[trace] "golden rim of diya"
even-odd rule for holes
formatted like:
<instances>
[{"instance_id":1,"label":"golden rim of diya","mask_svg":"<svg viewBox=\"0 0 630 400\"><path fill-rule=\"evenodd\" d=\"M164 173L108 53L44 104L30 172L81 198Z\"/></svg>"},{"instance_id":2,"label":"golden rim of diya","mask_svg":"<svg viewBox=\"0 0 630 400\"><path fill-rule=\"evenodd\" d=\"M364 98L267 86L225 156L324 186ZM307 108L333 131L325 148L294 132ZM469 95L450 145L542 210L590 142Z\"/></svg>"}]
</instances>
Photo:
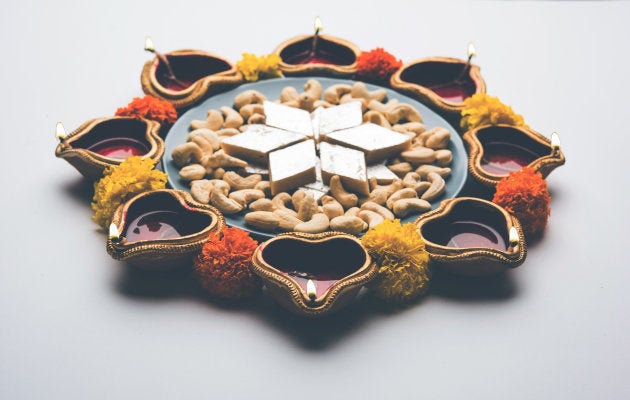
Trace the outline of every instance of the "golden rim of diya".
<instances>
[{"instance_id":1,"label":"golden rim of diya","mask_svg":"<svg viewBox=\"0 0 630 400\"><path fill-rule=\"evenodd\" d=\"M134 197L118 207L112 218L107 241L107 251L115 260L127 261L138 267L149 270L161 270L177 268L183 265L192 266L192 259L201 249L211 233L219 232L225 225L225 220L221 212L213 206L196 202L188 192L169 189L161 189L142 193ZM130 210L137 203L155 196L156 200L163 200L159 197L170 197L180 209L186 212L207 215L210 221L203 229L190 234L168 239L156 239L128 242L124 236L127 225L130 221L126 221Z\"/></svg>"},{"instance_id":2,"label":"golden rim of diya","mask_svg":"<svg viewBox=\"0 0 630 400\"><path fill-rule=\"evenodd\" d=\"M154 59L146 62L141 73L141 85L144 93L170 102L175 108L180 109L190 107L209 95L237 85L244 82L243 76L229 60L211 53L199 50L189 49L180 49L162 55L158 53ZM177 58L194 57L201 59L205 58L211 62L222 65L225 69L199 77L193 82L180 90L171 89L163 85L157 77L157 70L164 59L170 60L173 64L177 64ZM145 45L145 49L155 52L151 46ZM190 67L189 70L199 69ZM174 65L174 70L179 69Z\"/></svg>"},{"instance_id":3,"label":"golden rim of diya","mask_svg":"<svg viewBox=\"0 0 630 400\"><path fill-rule=\"evenodd\" d=\"M165 143L159 135L160 124L156 121L131 117L122 117L114 116L89 120L67 135L60 121L56 127L56 137L59 141L55 151L56 157L64 159L77 169L82 175L91 180L97 180L101 178L105 169L110 166L117 166L123 162L125 158L115 158L102 155L86 148L76 146L81 145L83 141L90 143L90 135L98 128L106 124L116 125L123 124L135 125L144 124L144 132L141 136L146 142L148 150L142 157L152 159L155 164L160 161L165 151ZM111 129L115 135L117 127L112 125Z\"/></svg>"},{"instance_id":4,"label":"golden rim of diya","mask_svg":"<svg viewBox=\"0 0 630 400\"><path fill-rule=\"evenodd\" d=\"M448 100L440 96L428 86L423 85L417 82L411 81L409 75L413 74L415 70L431 63L437 64L441 64L455 68L455 75L451 79L469 79L469 83L474 86L474 90L467 97L480 93L486 93L486 84L480 73L480 67L464 60L448 57L429 57L416 60L403 65L400 69L395 72L390 79L390 86L394 89L406 93L422 102L422 103L432 105L441 112L459 115L464 106L464 102L456 102ZM446 84L449 82L436 82L436 85Z\"/></svg>"},{"instance_id":5,"label":"golden rim of diya","mask_svg":"<svg viewBox=\"0 0 630 400\"><path fill-rule=\"evenodd\" d=\"M498 273L508 269L517 267L525 261L527 251L524 234L518 219L499 206L489 201L471 197L459 197L443 201L438 208L420 216L414 223L423 239L433 265L458 275L473 276L484 276ZM442 228L447 229L447 224L458 221L459 212L465 217L465 221L475 221L475 215L483 220L477 222L488 222L488 226L492 223L503 239L507 248L503 250L487 247L453 247L437 243L432 240L431 234L427 237L428 224L438 225L443 218ZM467 208L478 210L473 216Z\"/></svg>"},{"instance_id":6,"label":"golden rim of diya","mask_svg":"<svg viewBox=\"0 0 630 400\"><path fill-rule=\"evenodd\" d=\"M328 232L317 234L292 232L281 234L260 244L255 250L252 257L251 266L252 271L262 279L270 292L282 306L295 313L306 316L321 316L335 311L342 307L352 300L363 286L375 278L378 272L378 266L374 263L359 239L352 235L340 232ZM313 251L323 244L334 240L349 242L361 252L361 259L356 260L358 266L353 271L330 286L323 294L318 297L315 283L309 279L305 291L296 280L269 263L265 258L264 250L270 246L276 245L284 241L288 247L295 241L305 243L313 247ZM332 249L328 254L334 258L335 253ZM308 259L308 253L303 256Z\"/></svg>"},{"instance_id":7,"label":"golden rim of diya","mask_svg":"<svg viewBox=\"0 0 630 400\"><path fill-rule=\"evenodd\" d=\"M502 179L508 176L509 172L502 174L497 174L490 172L483 168L483 164L485 152L483 143L479 136L491 130L502 130L501 137L509 143L518 144L539 156L530 162L527 166L541 173L542 177L546 178L554 169L565 164L566 159L561 149L559 135L554 131L549 139L542 134L529 128L517 126L501 125L485 125L471 130L464 133L463 138L468 147L469 154L468 167L470 174L479 182L488 187L494 187Z\"/></svg>"}]
</instances>

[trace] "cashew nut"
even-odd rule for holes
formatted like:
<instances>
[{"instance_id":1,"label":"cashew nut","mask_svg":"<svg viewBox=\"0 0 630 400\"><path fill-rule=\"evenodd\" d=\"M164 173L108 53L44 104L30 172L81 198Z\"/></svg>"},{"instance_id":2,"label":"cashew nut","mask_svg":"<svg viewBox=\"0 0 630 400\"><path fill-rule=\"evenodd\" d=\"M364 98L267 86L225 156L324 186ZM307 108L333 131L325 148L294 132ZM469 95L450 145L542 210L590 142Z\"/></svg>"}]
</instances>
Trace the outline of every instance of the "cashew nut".
<instances>
[{"instance_id":1,"label":"cashew nut","mask_svg":"<svg viewBox=\"0 0 630 400\"><path fill-rule=\"evenodd\" d=\"M210 194L215 184L211 181L206 179L202 179L200 180L195 180L190 182L190 192L193 198L197 201L204 204L208 204L210 201Z\"/></svg>"},{"instance_id":2,"label":"cashew nut","mask_svg":"<svg viewBox=\"0 0 630 400\"><path fill-rule=\"evenodd\" d=\"M223 168L219 167L220 168L216 168L212 174L213 178L218 179L222 179L226 171Z\"/></svg>"},{"instance_id":3,"label":"cashew nut","mask_svg":"<svg viewBox=\"0 0 630 400\"><path fill-rule=\"evenodd\" d=\"M245 223L251 226L259 229L265 231L274 231L278 227L279 223L279 217L272 212L268 211L253 211L246 214L244 218Z\"/></svg>"},{"instance_id":4,"label":"cashew nut","mask_svg":"<svg viewBox=\"0 0 630 400\"><path fill-rule=\"evenodd\" d=\"M359 217L351 216L344 216L346 215L333 218L330 222L330 228L335 231L338 231L356 235L367 229L368 225L364 220Z\"/></svg>"},{"instance_id":5,"label":"cashew nut","mask_svg":"<svg viewBox=\"0 0 630 400\"><path fill-rule=\"evenodd\" d=\"M368 100L376 100L382 102L387 96L387 92L383 89L377 89L373 91L368 91L366 85L362 82L356 82L352 87L350 94L355 98L362 98Z\"/></svg>"},{"instance_id":6,"label":"cashew nut","mask_svg":"<svg viewBox=\"0 0 630 400\"><path fill-rule=\"evenodd\" d=\"M307 194L302 200L299 205L297 217L302 221L307 221L311 219L314 214L318 213L318 206L317 202L313 196Z\"/></svg>"},{"instance_id":7,"label":"cashew nut","mask_svg":"<svg viewBox=\"0 0 630 400\"><path fill-rule=\"evenodd\" d=\"M199 162L203 159L203 153L200 147L196 143L192 142L186 142L175 147L171 154L173 161L178 167L182 167L190 161Z\"/></svg>"},{"instance_id":8,"label":"cashew nut","mask_svg":"<svg viewBox=\"0 0 630 400\"><path fill-rule=\"evenodd\" d=\"M205 128L200 128L202 129L197 129L190 132L187 138L187 141L193 141L199 145L202 150L207 153L215 151L220 148L220 141L218 135L213 131L209 129Z\"/></svg>"},{"instance_id":9,"label":"cashew nut","mask_svg":"<svg viewBox=\"0 0 630 400\"><path fill-rule=\"evenodd\" d=\"M320 198L322 205L322 210L325 215L330 219L339 216L344 215L344 209L342 205L334 198L327 195L325 195Z\"/></svg>"},{"instance_id":10,"label":"cashew nut","mask_svg":"<svg viewBox=\"0 0 630 400\"><path fill-rule=\"evenodd\" d=\"M336 84L330 86L324 90L324 100L332 104L339 104L340 98L344 95L350 93L352 89L352 85L342 84Z\"/></svg>"},{"instance_id":11,"label":"cashew nut","mask_svg":"<svg viewBox=\"0 0 630 400\"><path fill-rule=\"evenodd\" d=\"M192 120L190 124L190 128L194 130L202 128L206 128L215 131L221 128L224 122L223 117L220 111L212 109L207 112L206 120Z\"/></svg>"},{"instance_id":12,"label":"cashew nut","mask_svg":"<svg viewBox=\"0 0 630 400\"><path fill-rule=\"evenodd\" d=\"M262 181L261 179L261 181L257 183L254 187L255 189L262 190L265 194L267 197L271 197L271 188L270 181Z\"/></svg>"},{"instance_id":13,"label":"cashew nut","mask_svg":"<svg viewBox=\"0 0 630 400\"><path fill-rule=\"evenodd\" d=\"M417 173L421 176L422 179L426 179L428 173L433 172L434 172L445 178L449 176L451 172L451 168L444 168L432 165L421 165L414 171Z\"/></svg>"},{"instance_id":14,"label":"cashew nut","mask_svg":"<svg viewBox=\"0 0 630 400\"><path fill-rule=\"evenodd\" d=\"M245 161L237 158L226 154L223 150L219 150L205 159L204 165L211 168L226 167L244 167L249 164Z\"/></svg>"},{"instance_id":15,"label":"cashew nut","mask_svg":"<svg viewBox=\"0 0 630 400\"><path fill-rule=\"evenodd\" d=\"M416 146L409 150L401 152L401 157L410 163L415 164L424 164L431 163L436 159L435 150L420 146Z\"/></svg>"},{"instance_id":16,"label":"cashew nut","mask_svg":"<svg viewBox=\"0 0 630 400\"><path fill-rule=\"evenodd\" d=\"M276 209L287 209L297 217L297 212L288 208L287 205L291 200L291 195L290 195L286 192L281 192L277 194L271 199L273 204Z\"/></svg>"},{"instance_id":17,"label":"cashew nut","mask_svg":"<svg viewBox=\"0 0 630 400\"><path fill-rule=\"evenodd\" d=\"M316 100L320 99L322 94L322 86L320 82L318 80L314 79L308 79L304 86L304 93L308 94L308 95Z\"/></svg>"},{"instance_id":18,"label":"cashew nut","mask_svg":"<svg viewBox=\"0 0 630 400\"><path fill-rule=\"evenodd\" d=\"M451 151L447 149L441 149L435 151L436 158L435 161L436 164L441 167L445 167L451 164L453 156Z\"/></svg>"},{"instance_id":19,"label":"cashew nut","mask_svg":"<svg viewBox=\"0 0 630 400\"><path fill-rule=\"evenodd\" d=\"M253 211L273 211L275 210L275 206L273 204L272 200L267 198L262 198L257 200L256 200L249 204L249 209Z\"/></svg>"},{"instance_id":20,"label":"cashew nut","mask_svg":"<svg viewBox=\"0 0 630 400\"><path fill-rule=\"evenodd\" d=\"M395 106L387 112L385 114L389 122L392 124L398 123L399 121L418 122L422 122L422 118L419 112L412 106L408 104L404 103L400 103Z\"/></svg>"},{"instance_id":21,"label":"cashew nut","mask_svg":"<svg viewBox=\"0 0 630 400\"><path fill-rule=\"evenodd\" d=\"M295 225L294 229L296 232L313 233L319 233L324 231L328 229L329 225L329 219L324 213L318 213L313 215L310 221L300 223Z\"/></svg>"},{"instance_id":22,"label":"cashew nut","mask_svg":"<svg viewBox=\"0 0 630 400\"><path fill-rule=\"evenodd\" d=\"M384 221L384 217L382 215L370 210L362 210L358 213L358 217L365 221L368 225L368 228L371 229L378 225Z\"/></svg>"},{"instance_id":23,"label":"cashew nut","mask_svg":"<svg viewBox=\"0 0 630 400\"><path fill-rule=\"evenodd\" d=\"M431 130L434 132L428 137L424 140L424 146L433 149L445 149L448 145L450 140L451 134L446 128L439 127Z\"/></svg>"},{"instance_id":24,"label":"cashew nut","mask_svg":"<svg viewBox=\"0 0 630 400\"><path fill-rule=\"evenodd\" d=\"M262 104L266 99L265 95L258 91L254 90L246 90L235 96L234 100L234 104L237 110L240 110L240 108L248 104Z\"/></svg>"},{"instance_id":25,"label":"cashew nut","mask_svg":"<svg viewBox=\"0 0 630 400\"><path fill-rule=\"evenodd\" d=\"M395 218L394 214L388 209L385 207L380 205L373 202L366 202L361 205L361 210L366 210L373 211L379 214L388 220L394 220Z\"/></svg>"},{"instance_id":26,"label":"cashew nut","mask_svg":"<svg viewBox=\"0 0 630 400\"><path fill-rule=\"evenodd\" d=\"M285 208L281 208L273 211L276 216L278 217L279 221L278 229L284 231L291 231L295 229L295 226L304 222L295 215L291 210Z\"/></svg>"},{"instance_id":27,"label":"cashew nut","mask_svg":"<svg viewBox=\"0 0 630 400\"><path fill-rule=\"evenodd\" d=\"M227 197L226 194L222 188L215 184L211 192L210 197L210 203L214 206L220 211L225 214L232 214L237 213L243 210L244 206L235 200Z\"/></svg>"},{"instance_id":28,"label":"cashew nut","mask_svg":"<svg viewBox=\"0 0 630 400\"><path fill-rule=\"evenodd\" d=\"M377 178L371 177L369 181L370 182L370 186L372 190L381 189L385 190L388 196L401 189L404 187L402 180L397 178L393 180L390 184L386 185L379 185Z\"/></svg>"},{"instance_id":29,"label":"cashew nut","mask_svg":"<svg viewBox=\"0 0 630 400\"><path fill-rule=\"evenodd\" d=\"M446 186L444 179L438 174L434 172L429 172L427 175L427 180L432 184L429 188L421 197L422 200L432 201L444 193Z\"/></svg>"},{"instance_id":30,"label":"cashew nut","mask_svg":"<svg viewBox=\"0 0 630 400\"><path fill-rule=\"evenodd\" d=\"M415 190L410 188L404 188L392 194L387 200L386 204L389 209L393 209L393 206L396 201L405 198L417 198L418 196Z\"/></svg>"},{"instance_id":31,"label":"cashew nut","mask_svg":"<svg viewBox=\"0 0 630 400\"><path fill-rule=\"evenodd\" d=\"M255 114L259 114L264 115L264 106L261 104L248 104L240 108L239 112L243 119L248 120L251 116Z\"/></svg>"},{"instance_id":32,"label":"cashew nut","mask_svg":"<svg viewBox=\"0 0 630 400\"><path fill-rule=\"evenodd\" d=\"M247 119L247 123L250 124L265 124L266 120L266 116L263 114L258 113L254 113Z\"/></svg>"},{"instance_id":33,"label":"cashew nut","mask_svg":"<svg viewBox=\"0 0 630 400\"><path fill-rule=\"evenodd\" d=\"M262 180L261 175L257 174L253 174L246 177L242 177L237 173L233 171L226 171L222 179L228 183L233 190L252 189Z\"/></svg>"},{"instance_id":34,"label":"cashew nut","mask_svg":"<svg viewBox=\"0 0 630 400\"><path fill-rule=\"evenodd\" d=\"M345 209L356 206L358 203L358 198L356 194L347 192L344 188L341 182L339 175L333 175L330 179L329 185L331 194Z\"/></svg>"},{"instance_id":35,"label":"cashew nut","mask_svg":"<svg viewBox=\"0 0 630 400\"><path fill-rule=\"evenodd\" d=\"M241 190L236 190L230 193L228 197L236 201L240 204L245 208L254 201L265 198L265 194L261 191L256 189L239 189Z\"/></svg>"},{"instance_id":36,"label":"cashew nut","mask_svg":"<svg viewBox=\"0 0 630 400\"><path fill-rule=\"evenodd\" d=\"M372 123L386 128L390 128L391 126L384 114L378 111L372 110L370 110L363 115L363 122Z\"/></svg>"},{"instance_id":37,"label":"cashew nut","mask_svg":"<svg viewBox=\"0 0 630 400\"><path fill-rule=\"evenodd\" d=\"M403 184L405 187L414 189L418 195L422 194L432 185L428 182L424 181L423 182L421 177L418 173L414 172L410 172L405 175L403 180Z\"/></svg>"},{"instance_id":38,"label":"cashew nut","mask_svg":"<svg viewBox=\"0 0 630 400\"><path fill-rule=\"evenodd\" d=\"M199 164L190 164L180 169L179 174L180 178L185 181L201 180L205 177L206 173L206 168Z\"/></svg>"},{"instance_id":39,"label":"cashew nut","mask_svg":"<svg viewBox=\"0 0 630 400\"><path fill-rule=\"evenodd\" d=\"M239 112L235 110L231 107L224 106L219 108L224 117L224 128L237 128L244 124L244 120L242 116L241 116Z\"/></svg>"},{"instance_id":40,"label":"cashew nut","mask_svg":"<svg viewBox=\"0 0 630 400\"><path fill-rule=\"evenodd\" d=\"M362 210L358 207L350 207L344 214L344 215L349 216L358 216L358 213Z\"/></svg>"},{"instance_id":41,"label":"cashew nut","mask_svg":"<svg viewBox=\"0 0 630 400\"><path fill-rule=\"evenodd\" d=\"M421 213L425 212L431 209L431 205L428 201L416 198L405 198L396 201L393 205L393 211L398 218L403 218L410 214Z\"/></svg>"},{"instance_id":42,"label":"cashew nut","mask_svg":"<svg viewBox=\"0 0 630 400\"><path fill-rule=\"evenodd\" d=\"M281 90L280 97L280 102L283 103L294 101L297 101L299 97L299 94L295 87L291 86L286 86Z\"/></svg>"},{"instance_id":43,"label":"cashew nut","mask_svg":"<svg viewBox=\"0 0 630 400\"><path fill-rule=\"evenodd\" d=\"M391 165L388 165L387 168L389 169L395 174L399 177L403 177L409 172L413 170L413 169L412 165L408 162L398 162L400 163L395 163Z\"/></svg>"},{"instance_id":44,"label":"cashew nut","mask_svg":"<svg viewBox=\"0 0 630 400\"><path fill-rule=\"evenodd\" d=\"M391 129L397 132L403 133L406 132L413 132L416 136L421 134L427 130L424 124L420 122L408 122L406 123L393 125Z\"/></svg>"}]
</instances>

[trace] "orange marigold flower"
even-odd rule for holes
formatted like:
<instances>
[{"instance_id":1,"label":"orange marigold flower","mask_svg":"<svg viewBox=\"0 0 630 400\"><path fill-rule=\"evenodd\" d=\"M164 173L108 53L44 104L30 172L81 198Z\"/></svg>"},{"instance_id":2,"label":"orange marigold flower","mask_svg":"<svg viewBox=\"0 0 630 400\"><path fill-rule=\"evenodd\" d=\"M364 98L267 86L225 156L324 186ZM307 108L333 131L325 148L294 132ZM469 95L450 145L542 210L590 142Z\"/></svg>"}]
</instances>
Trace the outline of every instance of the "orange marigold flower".
<instances>
[{"instance_id":1,"label":"orange marigold flower","mask_svg":"<svg viewBox=\"0 0 630 400\"><path fill-rule=\"evenodd\" d=\"M253 252L258 245L249 235L249 233L237 228L224 227L220 233L212 233L194 260L194 271L202 287L214 296L231 299L236 299L250 297L260 292L262 283L258 277L252 273L249 267Z\"/></svg>"},{"instance_id":2,"label":"orange marigold flower","mask_svg":"<svg viewBox=\"0 0 630 400\"><path fill-rule=\"evenodd\" d=\"M397 59L395 56L381 48L376 48L368 52L363 51L357 59L357 71L359 78L369 81L382 83L386 83L389 79L402 65L402 61Z\"/></svg>"},{"instance_id":3,"label":"orange marigold flower","mask_svg":"<svg viewBox=\"0 0 630 400\"><path fill-rule=\"evenodd\" d=\"M94 210L93 220L106 230L109 226L113 215L117 207L131 198L136 195L147 191L161 189L165 188L167 177L165 173L154 169L154 164L152 160L148 158L143 160L141 156L130 156L117 166L111 166L105 169L103 178L102 178L94 184L94 196L90 207Z\"/></svg>"},{"instance_id":4,"label":"orange marigold flower","mask_svg":"<svg viewBox=\"0 0 630 400\"><path fill-rule=\"evenodd\" d=\"M547 224L548 218L550 214L550 207L549 205L551 200L546 182L540 173L529 167L524 167L519 171L513 172L498 182L493 200L493 202L499 205L518 218L527 237L531 237L540 234L544 229Z\"/></svg>"},{"instance_id":5,"label":"orange marigold flower","mask_svg":"<svg viewBox=\"0 0 630 400\"><path fill-rule=\"evenodd\" d=\"M168 124L173 124L178 118L177 112L173 105L169 102L149 95L142 98L134 98L126 107L118 108L115 114L117 116L127 116L137 118L143 118L156 121L163 125Z\"/></svg>"},{"instance_id":6,"label":"orange marigold flower","mask_svg":"<svg viewBox=\"0 0 630 400\"><path fill-rule=\"evenodd\" d=\"M492 125L505 124L515 126L522 126L527 127L522 116L515 113L511 107L501 102L498 97L494 97L483 93L478 93L464 100L464 107L461 112L461 117L460 126L465 130L470 130L485 125Z\"/></svg>"}]
</instances>

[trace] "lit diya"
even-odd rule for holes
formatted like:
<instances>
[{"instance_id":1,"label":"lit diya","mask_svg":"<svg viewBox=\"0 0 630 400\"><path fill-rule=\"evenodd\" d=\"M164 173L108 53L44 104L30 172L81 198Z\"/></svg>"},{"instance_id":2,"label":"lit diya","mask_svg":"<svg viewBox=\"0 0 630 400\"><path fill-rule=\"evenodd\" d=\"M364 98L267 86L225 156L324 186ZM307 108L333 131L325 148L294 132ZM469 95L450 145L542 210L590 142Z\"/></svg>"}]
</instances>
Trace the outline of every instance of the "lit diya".
<instances>
[{"instance_id":1,"label":"lit diya","mask_svg":"<svg viewBox=\"0 0 630 400\"><path fill-rule=\"evenodd\" d=\"M156 51L151 38L147 36L145 44L145 50L157 55L153 60L145 63L141 75L142 88L145 93L169 101L178 109L186 108L196 103L206 96L239 84L243 82L242 76L237 70L235 66L225 59L210 53L197 50L179 50L164 54Z\"/></svg>"},{"instance_id":2,"label":"lit diya","mask_svg":"<svg viewBox=\"0 0 630 400\"><path fill-rule=\"evenodd\" d=\"M119 207L113 217L107 243L107 251L114 259L126 261L143 269L160 270L191 266L193 258L206 241L210 232L219 232L225 223L222 215L216 208L194 201L189 193L183 191L163 189L139 194Z\"/></svg>"},{"instance_id":3,"label":"lit diya","mask_svg":"<svg viewBox=\"0 0 630 400\"><path fill-rule=\"evenodd\" d=\"M438 208L419 217L415 222L423 239L433 265L459 275L482 276L494 274L521 265L526 258L526 246L524 236L519 221L500 206L482 199L467 197L444 200Z\"/></svg>"},{"instance_id":4,"label":"lit diya","mask_svg":"<svg viewBox=\"0 0 630 400\"><path fill-rule=\"evenodd\" d=\"M160 124L154 121L129 117L108 117L89 120L70 134L66 134L62 124L57 122L56 131L56 137L59 141L55 151L56 156L65 159L87 178L93 180L100 179L105 168L114 165L118 165L129 156L142 156L146 158L150 158L156 163L160 160L165 150L164 143L159 134Z\"/></svg>"},{"instance_id":5,"label":"lit diya","mask_svg":"<svg viewBox=\"0 0 630 400\"><path fill-rule=\"evenodd\" d=\"M314 24L315 31L314 35L304 35L295 37L280 44L274 51L281 59L279 66L280 70L287 76L319 76L350 77L357 72L357 58L362 52L357 46L343 39L320 34L322 27L321 19L317 17Z\"/></svg>"},{"instance_id":6,"label":"lit diya","mask_svg":"<svg viewBox=\"0 0 630 400\"><path fill-rule=\"evenodd\" d=\"M459 116L465 99L477 93L485 93L486 87L478 66L471 63L472 59L476 53L473 45L469 43L468 54L468 60L462 60L454 58L440 57L434 57L422 59L406 64L392 75L390 82L392 88L409 94L424 103L434 107L439 111Z\"/></svg>"},{"instance_id":7,"label":"lit diya","mask_svg":"<svg viewBox=\"0 0 630 400\"><path fill-rule=\"evenodd\" d=\"M528 128L505 125L487 125L466 132L463 137L469 151L469 169L472 176L481 183L487 186L494 186L511 172L517 171L524 167L528 166L541 173L545 179L551 171L565 163L565 157L560 148L559 136L554 132L550 139L539 133Z\"/></svg>"},{"instance_id":8,"label":"lit diya","mask_svg":"<svg viewBox=\"0 0 630 400\"><path fill-rule=\"evenodd\" d=\"M252 271L262 279L270 292L282 306L295 313L307 316L321 316L337 310L353 299L361 288L376 276L378 268L358 239L353 235L337 232L328 232L319 234L292 233L282 234L261 244L254 252L251 265Z\"/></svg>"}]
</instances>

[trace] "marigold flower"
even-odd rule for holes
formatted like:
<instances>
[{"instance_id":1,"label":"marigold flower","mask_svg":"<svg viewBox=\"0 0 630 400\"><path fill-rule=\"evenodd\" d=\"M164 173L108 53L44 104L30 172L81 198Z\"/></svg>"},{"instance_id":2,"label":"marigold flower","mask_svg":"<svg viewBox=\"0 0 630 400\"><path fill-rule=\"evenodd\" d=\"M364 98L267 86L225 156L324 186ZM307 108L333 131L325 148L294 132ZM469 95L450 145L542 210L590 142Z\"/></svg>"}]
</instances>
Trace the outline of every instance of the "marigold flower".
<instances>
[{"instance_id":1,"label":"marigold flower","mask_svg":"<svg viewBox=\"0 0 630 400\"><path fill-rule=\"evenodd\" d=\"M250 297L260 292L262 283L258 276L252 273L249 267L252 255L258 244L251 238L247 232L237 228L224 227L220 233L210 233L208 240L194 260L194 271L202 287L214 296L231 299L236 299Z\"/></svg>"},{"instance_id":2,"label":"marigold flower","mask_svg":"<svg viewBox=\"0 0 630 400\"><path fill-rule=\"evenodd\" d=\"M242 53L242 59L236 63L236 67L243 75L246 81L254 82L260 79L268 79L282 76L279 66L281 59L278 55L272 54L260 56L250 53Z\"/></svg>"},{"instance_id":3,"label":"marigold flower","mask_svg":"<svg viewBox=\"0 0 630 400\"><path fill-rule=\"evenodd\" d=\"M427 291L431 274L428 266L429 262L429 257L422 238L413 223L409 223L402 225L399 220L390 221L386 219L384 222L366 232L362 239L362 243L366 248L373 259L379 266L379 271L377 277L371 284L371 288L376 296L385 300L401 304L407 303L417 298Z\"/></svg>"},{"instance_id":4,"label":"marigold flower","mask_svg":"<svg viewBox=\"0 0 630 400\"><path fill-rule=\"evenodd\" d=\"M464 107L461 112L461 117L460 126L465 130L470 130L485 125L492 125L505 124L515 126L522 126L527 127L522 116L515 113L511 107L502 103L498 98L482 93L478 93L469 97L464 100Z\"/></svg>"},{"instance_id":5,"label":"marigold flower","mask_svg":"<svg viewBox=\"0 0 630 400\"><path fill-rule=\"evenodd\" d=\"M381 48L376 48L368 52L363 51L357 59L357 73L359 77L364 80L381 83L386 83L389 79L402 65L402 61L398 60L395 56Z\"/></svg>"},{"instance_id":6,"label":"marigold flower","mask_svg":"<svg viewBox=\"0 0 630 400\"><path fill-rule=\"evenodd\" d=\"M550 208L549 204L551 200L546 182L540 173L529 167L524 167L519 171L513 172L499 181L496 187L496 192L493 198L493 202L499 205L515 216L520 222L526 237L531 237L540 234L544 229L547 224L550 213Z\"/></svg>"},{"instance_id":7,"label":"marigold flower","mask_svg":"<svg viewBox=\"0 0 630 400\"><path fill-rule=\"evenodd\" d=\"M178 118L177 112L173 105L169 102L149 95L147 95L142 98L135 98L125 107L117 108L115 115L118 116L127 116L137 118L143 118L156 121L163 125L168 124L173 124Z\"/></svg>"},{"instance_id":8,"label":"marigold flower","mask_svg":"<svg viewBox=\"0 0 630 400\"><path fill-rule=\"evenodd\" d=\"M167 177L165 173L154 169L154 163L150 158L144 159L139 156L130 156L117 166L111 166L105 169L103 178L102 178L94 184L94 196L91 204L91 208L95 213L92 218L98 224L105 229L109 227L113 215L117 207L131 198L136 195L147 191L161 189L165 188Z\"/></svg>"}]
</instances>

